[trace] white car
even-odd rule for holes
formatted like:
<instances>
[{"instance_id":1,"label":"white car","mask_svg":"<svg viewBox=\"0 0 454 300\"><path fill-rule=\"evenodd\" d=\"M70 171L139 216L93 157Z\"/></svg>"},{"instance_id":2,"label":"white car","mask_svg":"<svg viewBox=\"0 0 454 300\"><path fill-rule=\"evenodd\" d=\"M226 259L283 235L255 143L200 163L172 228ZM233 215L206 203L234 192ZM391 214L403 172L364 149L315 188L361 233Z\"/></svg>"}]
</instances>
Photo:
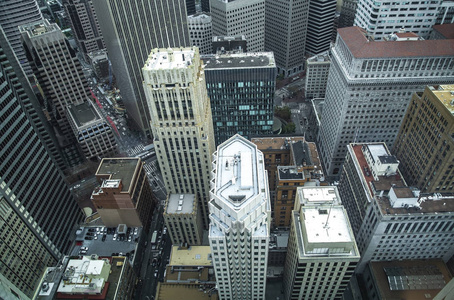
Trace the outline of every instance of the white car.
<instances>
[{"instance_id":1,"label":"white car","mask_svg":"<svg viewBox=\"0 0 454 300\"><path fill-rule=\"evenodd\" d=\"M113 237L114 242L117 238L117 233L115 233Z\"/></svg>"}]
</instances>

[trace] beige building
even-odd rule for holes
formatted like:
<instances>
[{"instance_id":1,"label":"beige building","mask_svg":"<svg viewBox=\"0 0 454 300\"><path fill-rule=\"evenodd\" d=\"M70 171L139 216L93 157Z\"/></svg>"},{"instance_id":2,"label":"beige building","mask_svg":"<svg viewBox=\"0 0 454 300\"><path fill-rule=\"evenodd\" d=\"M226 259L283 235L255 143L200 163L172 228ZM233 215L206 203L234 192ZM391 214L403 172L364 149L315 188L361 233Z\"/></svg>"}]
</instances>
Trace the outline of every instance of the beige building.
<instances>
[{"instance_id":1,"label":"beige building","mask_svg":"<svg viewBox=\"0 0 454 300\"><path fill-rule=\"evenodd\" d=\"M306 66L305 89L305 96L307 99L320 98L324 98L326 90L328 78L329 70L331 62L329 55L329 50L311 57L306 60Z\"/></svg>"},{"instance_id":2,"label":"beige building","mask_svg":"<svg viewBox=\"0 0 454 300\"><path fill-rule=\"evenodd\" d=\"M308 300L315 299L340 299L350 280L360 256L348 218L347 213L343 206L336 187L330 186L320 187L302 187L298 189L292 217L286 262L284 269L284 289L285 299L304 299Z\"/></svg>"},{"instance_id":3,"label":"beige building","mask_svg":"<svg viewBox=\"0 0 454 300\"><path fill-rule=\"evenodd\" d=\"M143 167L143 164L140 158L105 158L101 162L95 174L100 186L93 191L91 198L95 207L103 222L108 227L114 227L120 224L125 224L129 227L139 227L143 226L146 231L151 221L150 215L152 214L157 201L153 194Z\"/></svg>"},{"instance_id":4,"label":"beige building","mask_svg":"<svg viewBox=\"0 0 454 300\"><path fill-rule=\"evenodd\" d=\"M168 228L170 237L173 245L180 245L186 243L189 245L201 245L203 238L203 226L200 211L197 204L197 200L194 194L169 194L166 203L163 215L165 223Z\"/></svg>"},{"instance_id":5,"label":"beige building","mask_svg":"<svg viewBox=\"0 0 454 300\"><path fill-rule=\"evenodd\" d=\"M412 99L409 105L394 145L393 152L400 162L400 169L408 184L417 187L424 193L454 193L454 187L454 115L454 85L442 85L438 86L428 86L423 93L419 92L413 94Z\"/></svg>"},{"instance_id":6,"label":"beige building","mask_svg":"<svg viewBox=\"0 0 454 300\"><path fill-rule=\"evenodd\" d=\"M150 125L152 130L157 157L167 192L177 194L195 194L202 215L204 228L208 228L208 205L210 185L211 156L215 149L213 126L210 103L207 92L204 71L197 46L190 48L181 48L153 49L148 58L143 68L144 88L150 111L151 120Z\"/></svg>"}]
</instances>

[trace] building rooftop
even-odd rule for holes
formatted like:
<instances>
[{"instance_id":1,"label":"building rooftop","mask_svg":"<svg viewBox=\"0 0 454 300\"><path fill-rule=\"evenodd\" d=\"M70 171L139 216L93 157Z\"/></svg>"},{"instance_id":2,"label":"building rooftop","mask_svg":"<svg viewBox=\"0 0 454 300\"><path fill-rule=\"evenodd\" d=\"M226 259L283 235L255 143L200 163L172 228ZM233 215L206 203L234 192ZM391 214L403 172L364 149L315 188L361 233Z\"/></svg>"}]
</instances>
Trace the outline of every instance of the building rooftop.
<instances>
[{"instance_id":1,"label":"building rooftop","mask_svg":"<svg viewBox=\"0 0 454 300\"><path fill-rule=\"evenodd\" d=\"M337 188L333 186L319 186L317 187L302 187L297 189L297 192L302 205L330 204L341 204L340 197L338 193Z\"/></svg>"},{"instance_id":2,"label":"building rooftop","mask_svg":"<svg viewBox=\"0 0 454 300\"><path fill-rule=\"evenodd\" d=\"M210 246L192 246L186 249L182 248L179 246L172 246L171 254L169 264L171 266L212 266L211 250Z\"/></svg>"},{"instance_id":3,"label":"building rooftop","mask_svg":"<svg viewBox=\"0 0 454 300\"><path fill-rule=\"evenodd\" d=\"M310 145L311 144L316 145L313 143L309 143L301 141L295 141L297 142L290 143L291 149L292 147L293 159L294 163L298 166L311 166L313 165L311 152Z\"/></svg>"},{"instance_id":4,"label":"building rooftop","mask_svg":"<svg viewBox=\"0 0 454 300\"><path fill-rule=\"evenodd\" d=\"M277 167L278 171L279 180L304 180L305 178L304 172L298 172L298 169L294 166L279 166Z\"/></svg>"},{"instance_id":5,"label":"building rooftop","mask_svg":"<svg viewBox=\"0 0 454 300\"><path fill-rule=\"evenodd\" d=\"M206 290L200 290L199 284L183 284L177 283L173 284L163 283L159 282L157 288L155 300L169 300L180 299L184 295L184 300L215 300L219 299L217 291L211 288Z\"/></svg>"},{"instance_id":6,"label":"building rooftop","mask_svg":"<svg viewBox=\"0 0 454 300\"><path fill-rule=\"evenodd\" d=\"M375 41L369 37L368 39L366 30L355 26L355 27L338 28L338 33L349 49L355 58L385 58L418 57L429 57L452 56L454 55L454 39L433 40L399 41Z\"/></svg>"},{"instance_id":7,"label":"building rooftop","mask_svg":"<svg viewBox=\"0 0 454 300\"><path fill-rule=\"evenodd\" d=\"M153 49L146 62L144 68L146 70L169 69L182 69L186 68L192 64L194 58L195 52L195 47L189 48L183 48Z\"/></svg>"},{"instance_id":8,"label":"building rooftop","mask_svg":"<svg viewBox=\"0 0 454 300\"><path fill-rule=\"evenodd\" d=\"M58 31L59 29L58 25L54 23L51 24L48 20L45 19L31 23L19 26L19 30L22 32L27 31L29 36L31 37L35 37L43 34L51 32Z\"/></svg>"},{"instance_id":9,"label":"building rooftop","mask_svg":"<svg viewBox=\"0 0 454 300\"><path fill-rule=\"evenodd\" d=\"M450 23L452 24L433 25L433 30L438 32L447 39L454 39L454 23Z\"/></svg>"},{"instance_id":10,"label":"building rooftop","mask_svg":"<svg viewBox=\"0 0 454 300\"><path fill-rule=\"evenodd\" d=\"M200 12L195 14L187 16L188 23L194 23L196 24L201 22L202 23L210 23L212 19L209 13L204 12Z\"/></svg>"},{"instance_id":11,"label":"building rooftop","mask_svg":"<svg viewBox=\"0 0 454 300\"><path fill-rule=\"evenodd\" d=\"M329 54L330 52L329 50L324 52L323 52L313 56L307 59L307 62L310 63L326 63L331 61Z\"/></svg>"},{"instance_id":12,"label":"building rooftop","mask_svg":"<svg viewBox=\"0 0 454 300\"><path fill-rule=\"evenodd\" d=\"M80 127L91 124L92 123L104 122L104 121L93 106L89 101L88 101L78 104L73 104L69 106L68 107L68 111L74 120L77 126Z\"/></svg>"},{"instance_id":13,"label":"building rooftop","mask_svg":"<svg viewBox=\"0 0 454 300\"><path fill-rule=\"evenodd\" d=\"M267 67L265 68L276 67L273 52L262 52L254 53L248 52L250 53L234 53L218 54L202 55L201 58L204 62L205 66L205 70L216 69L229 69L248 68L252 67L256 68L261 67Z\"/></svg>"},{"instance_id":14,"label":"building rooftop","mask_svg":"<svg viewBox=\"0 0 454 300\"><path fill-rule=\"evenodd\" d=\"M103 158L96 172L96 175L105 179L115 180L116 179L121 179L122 185L122 192L126 192L130 191L131 183L142 166L141 159L139 158Z\"/></svg>"},{"instance_id":15,"label":"building rooftop","mask_svg":"<svg viewBox=\"0 0 454 300\"><path fill-rule=\"evenodd\" d=\"M195 199L195 195L193 194L169 194L167 201L166 212L168 214L189 214L193 212L194 211Z\"/></svg>"},{"instance_id":16,"label":"building rooftop","mask_svg":"<svg viewBox=\"0 0 454 300\"><path fill-rule=\"evenodd\" d=\"M375 262L370 262L370 268L381 299L395 299L422 300L433 299L438 293L452 278L446 264L440 259L430 259L428 260L414 260Z\"/></svg>"},{"instance_id":17,"label":"building rooftop","mask_svg":"<svg viewBox=\"0 0 454 300\"><path fill-rule=\"evenodd\" d=\"M432 92L447 109L453 116L454 114L454 84L452 85L441 85L436 89L435 90L432 86L431 88Z\"/></svg>"},{"instance_id":18,"label":"building rooftop","mask_svg":"<svg viewBox=\"0 0 454 300\"><path fill-rule=\"evenodd\" d=\"M298 136L300 137L273 137L255 138L251 138L251 141L255 144L256 144L258 149L262 151L269 150L282 150L289 149L290 145L288 144L293 143L294 143L299 141L304 142L305 140L303 136Z\"/></svg>"}]
</instances>

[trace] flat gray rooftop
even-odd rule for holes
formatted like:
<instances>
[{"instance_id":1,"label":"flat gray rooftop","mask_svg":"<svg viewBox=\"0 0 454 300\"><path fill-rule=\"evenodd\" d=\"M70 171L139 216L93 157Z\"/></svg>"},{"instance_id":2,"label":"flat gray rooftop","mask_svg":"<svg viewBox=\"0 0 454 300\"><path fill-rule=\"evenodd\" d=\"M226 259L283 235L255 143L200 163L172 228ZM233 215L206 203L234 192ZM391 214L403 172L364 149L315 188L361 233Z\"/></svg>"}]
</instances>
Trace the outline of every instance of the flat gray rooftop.
<instances>
[{"instance_id":1,"label":"flat gray rooftop","mask_svg":"<svg viewBox=\"0 0 454 300\"><path fill-rule=\"evenodd\" d=\"M166 213L169 214L189 214L193 212L195 198L195 194L169 194L169 196L167 202L167 206Z\"/></svg>"},{"instance_id":2,"label":"flat gray rooftop","mask_svg":"<svg viewBox=\"0 0 454 300\"><path fill-rule=\"evenodd\" d=\"M93 107L89 102L85 102L83 103L69 106L68 109L70 113L73 117L75 121L77 126L80 127L86 124L94 121L101 120L101 118Z\"/></svg>"},{"instance_id":3,"label":"flat gray rooftop","mask_svg":"<svg viewBox=\"0 0 454 300\"><path fill-rule=\"evenodd\" d=\"M216 55L202 55L201 58L204 62L205 66L205 70L216 69L221 69L258 67L275 67L274 56L272 52L263 52L259 53L239 53Z\"/></svg>"},{"instance_id":4,"label":"flat gray rooftop","mask_svg":"<svg viewBox=\"0 0 454 300\"><path fill-rule=\"evenodd\" d=\"M139 166L140 160L139 158L104 158L101 162L96 173L96 176L103 175L110 175L110 179L121 179L123 184L122 191L129 191L131 183L134 177L137 168L143 166Z\"/></svg>"}]
</instances>

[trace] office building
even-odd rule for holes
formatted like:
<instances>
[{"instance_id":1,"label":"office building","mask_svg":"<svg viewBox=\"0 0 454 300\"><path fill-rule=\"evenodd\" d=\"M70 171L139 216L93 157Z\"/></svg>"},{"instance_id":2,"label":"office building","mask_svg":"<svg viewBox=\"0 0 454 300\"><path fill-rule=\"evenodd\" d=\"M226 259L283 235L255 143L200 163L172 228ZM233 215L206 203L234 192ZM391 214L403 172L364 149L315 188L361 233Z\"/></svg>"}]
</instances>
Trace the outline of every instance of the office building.
<instances>
[{"instance_id":1,"label":"office building","mask_svg":"<svg viewBox=\"0 0 454 300\"><path fill-rule=\"evenodd\" d=\"M386 142L389 146L393 144L412 94L416 91L421 90L427 85L438 84L446 84L454 82L454 39L434 40L375 41L369 38L363 29L357 27L339 28L336 44L332 49L331 62L324 107L321 118L321 127L318 135L319 149L325 168L326 176L338 176L346 153L346 145L352 142Z\"/></svg>"},{"instance_id":2,"label":"office building","mask_svg":"<svg viewBox=\"0 0 454 300\"><path fill-rule=\"evenodd\" d=\"M423 260L419 259L417 260L401 260L395 261L373 262L369 263L361 278L367 288L363 289L366 295L366 299L374 300L387 299L410 299L415 300L438 299L450 299L446 298L440 297L443 290L452 279L452 276L444 262L440 259Z\"/></svg>"},{"instance_id":3,"label":"office building","mask_svg":"<svg viewBox=\"0 0 454 300\"><path fill-rule=\"evenodd\" d=\"M348 217L336 187L328 186L324 187L304 187L298 188L292 217L287 255L284 270L284 291L285 299L305 300L318 299L341 299L344 292L354 272L356 265L360 258L359 253Z\"/></svg>"},{"instance_id":4,"label":"office building","mask_svg":"<svg viewBox=\"0 0 454 300\"><path fill-rule=\"evenodd\" d=\"M254 138L250 139L265 156L265 166L267 171L271 197L272 217L272 223L273 227L289 227L290 225L292 211L298 186L313 185L325 185L322 169L315 143L308 143L303 137L294 136L296 137L274 137Z\"/></svg>"},{"instance_id":5,"label":"office building","mask_svg":"<svg viewBox=\"0 0 454 300\"><path fill-rule=\"evenodd\" d=\"M282 272L278 274L274 273L273 275L282 277L284 268L288 244L289 232L288 230L280 230L276 229L275 231L271 230L270 234L270 238L268 258L268 266L278 267L282 268ZM271 268L268 271L269 274L271 272Z\"/></svg>"},{"instance_id":6,"label":"office building","mask_svg":"<svg viewBox=\"0 0 454 300\"><path fill-rule=\"evenodd\" d=\"M269 52L261 53L229 53L206 56L202 57L204 63L207 88L211 104L216 145L220 144L237 133L247 138L272 134L274 107L274 98L276 74L276 68L273 53Z\"/></svg>"},{"instance_id":7,"label":"office building","mask_svg":"<svg viewBox=\"0 0 454 300\"><path fill-rule=\"evenodd\" d=\"M168 232L173 245L201 245L203 238L203 228L201 212L198 206L198 202L194 194L169 194L167 198L163 213L164 221L168 229Z\"/></svg>"},{"instance_id":8,"label":"office building","mask_svg":"<svg viewBox=\"0 0 454 300\"><path fill-rule=\"evenodd\" d=\"M330 0L310 0L307 26L307 33L305 47L305 52L312 56L329 50L331 42L335 16L336 12L336 1Z\"/></svg>"},{"instance_id":9,"label":"office building","mask_svg":"<svg viewBox=\"0 0 454 300\"><path fill-rule=\"evenodd\" d=\"M210 0L210 6L213 25L213 36L233 36L242 35L246 36L248 52L260 52L264 51L265 31L265 0L236 0L232 1L218 0Z\"/></svg>"},{"instance_id":10,"label":"office building","mask_svg":"<svg viewBox=\"0 0 454 300\"><path fill-rule=\"evenodd\" d=\"M353 26L356 14L356 12L358 0L343 0L340 15L338 26L338 28L350 27Z\"/></svg>"},{"instance_id":11,"label":"office building","mask_svg":"<svg viewBox=\"0 0 454 300\"><path fill-rule=\"evenodd\" d=\"M326 89L327 85L329 70L331 64L331 60L328 51L322 53L318 54L307 59L306 63L306 67L305 92L305 97L307 100L315 98L325 98Z\"/></svg>"},{"instance_id":12,"label":"office building","mask_svg":"<svg viewBox=\"0 0 454 300\"><path fill-rule=\"evenodd\" d=\"M296 73L301 72L304 68L304 59L308 17L309 9L309 0L299 0L281 1L265 0L265 16L266 20L265 27L265 51L273 51L276 62L278 73L286 77Z\"/></svg>"},{"instance_id":13,"label":"office building","mask_svg":"<svg viewBox=\"0 0 454 300\"><path fill-rule=\"evenodd\" d=\"M167 192L175 194L194 194L199 204L199 209L202 215L204 228L208 228L208 208L210 173L211 167L210 158L215 149L212 117L205 79L204 70L197 47L172 49L153 49L143 68L144 88L150 110L151 125L156 153Z\"/></svg>"},{"instance_id":14,"label":"office building","mask_svg":"<svg viewBox=\"0 0 454 300\"><path fill-rule=\"evenodd\" d=\"M454 39L454 22L453 24L435 25L433 26L432 31L430 37L431 40L444 39Z\"/></svg>"},{"instance_id":15,"label":"office building","mask_svg":"<svg viewBox=\"0 0 454 300\"><path fill-rule=\"evenodd\" d=\"M448 1L441 1L440 5L438 9L438 13L437 18L435 24L439 25L442 24L453 24L454 22L454 2L452 1L446 0Z\"/></svg>"},{"instance_id":16,"label":"office building","mask_svg":"<svg viewBox=\"0 0 454 300\"><path fill-rule=\"evenodd\" d=\"M147 232L151 222L151 216L157 203L156 199L152 192L143 164L140 158L103 158L95 174L98 182L101 185L95 189L92 194L91 199L99 215L105 226L110 227L115 227L120 224L124 224L129 227L143 227Z\"/></svg>"},{"instance_id":17,"label":"office building","mask_svg":"<svg viewBox=\"0 0 454 300\"><path fill-rule=\"evenodd\" d=\"M189 300L217 300L219 299L216 287L216 282L213 270L212 261L211 250L209 246L193 246L189 247L172 246L168 265L166 267L165 276L162 282L158 282L155 298L157 300L172 300L182 298Z\"/></svg>"},{"instance_id":18,"label":"office building","mask_svg":"<svg viewBox=\"0 0 454 300\"><path fill-rule=\"evenodd\" d=\"M209 13L210 11L210 1L212 0L200 0L201 8L202 12L206 12Z\"/></svg>"},{"instance_id":19,"label":"office building","mask_svg":"<svg viewBox=\"0 0 454 300\"><path fill-rule=\"evenodd\" d=\"M151 137L150 120L150 114L143 88L142 68L151 50L155 48L186 47L190 45L190 41L187 24L186 5L184 0L155 1L151 0L140 1L132 0L98 0L93 2L112 66L112 70L116 80L117 86L120 90L127 113L144 133Z\"/></svg>"},{"instance_id":20,"label":"office building","mask_svg":"<svg viewBox=\"0 0 454 300\"><path fill-rule=\"evenodd\" d=\"M408 184L416 187L424 193L454 193L454 143L452 136L454 129L454 85L441 85L437 87L431 86L426 88L424 92L414 93L398 134L392 151L400 162L400 169Z\"/></svg>"},{"instance_id":21,"label":"office building","mask_svg":"<svg viewBox=\"0 0 454 300\"><path fill-rule=\"evenodd\" d=\"M354 25L366 29L368 33L377 40L382 40L385 36L397 32L402 28L409 32L413 32L423 38L428 38L432 27L435 23L438 15L438 11L443 0L425 1L412 1L411 5L405 1L399 2L393 2L381 0L377 1L358 0Z\"/></svg>"},{"instance_id":22,"label":"office building","mask_svg":"<svg viewBox=\"0 0 454 300\"><path fill-rule=\"evenodd\" d=\"M247 41L245 35L239 35L235 36L212 36L212 54L224 54L231 51L233 52L240 53L247 52Z\"/></svg>"},{"instance_id":23,"label":"office building","mask_svg":"<svg viewBox=\"0 0 454 300\"><path fill-rule=\"evenodd\" d=\"M23 299L31 299L39 284L39 280L46 267L55 265L60 258L68 252L75 238L74 232L78 222L82 220L82 214L72 196L61 171L58 167L54 149L50 148L52 140L36 109L34 96L23 71L2 29L0 28L0 168L0 255L0 290L3 298L16 297Z\"/></svg>"},{"instance_id":24,"label":"office building","mask_svg":"<svg viewBox=\"0 0 454 300\"><path fill-rule=\"evenodd\" d=\"M351 144L347 146L348 150L344 167L339 183L339 192L350 219L361 256L361 260L356 271L361 274L366 264L370 261L383 261L409 259L424 259L441 258L446 262L454 255L454 221L452 214L454 207L454 197L440 194L425 194L413 187L408 186L399 169L399 162L395 156L391 155L384 143L369 143L367 144Z\"/></svg>"},{"instance_id":25,"label":"office building","mask_svg":"<svg viewBox=\"0 0 454 300\"><path fill-rule=\"evenodd\" d=\"M185 0L186 4L186 12L188 16L196 14L196 0Z\"/></svg>"},{"instance_id":26,"label":"office building","mask_svg":"<svg viewBox=\"0 0 454 300\"><path fill-rule=\"evenodd\" d=\"M18 26L35 22L37 22L43 19L41 12L36 0L3 0L0 9L0 23L14 52L26 75L27 76L32 76L33 72L27 59L26 54L22 45L21 36Z\"/></svg>"},{"instance_id":27,"label":"office building","mask_svg":"<svg viewBox=\"0 0 454 300\"><path fill-rule=\"evenodd\" d=\"M71 127L79 145L84 155L87 160L97 161L104 157L115 156L118 152L117 145L112 128L108 124L95 104L91 101L87 101L79 104L70 104L67 108L67 112Z\"/></svg>"},{"instance_id":28,"label":"office building","mask_svg":"<svg viewBox=\"0 0 454 300\"><path fill-rule=\"evenodd\" d=\"M59 145L62 149L67 166L74 166L80 164L83 159L81 154L76 145L75 138L66 113L66 108L69 104L76 103L81 103L90 99L90 90L81 66L76 54L60 29L56 24L52 24L46 20L21 26L19 29L21 33L26 53L38 82L43 99L44 108L49 115L53 126L59 139Z\"/></svg>"},{"instance_id":29,"label":"office building","mask_svg":"<svg viewBox=\"0 0 454 300\"><path fill-rule=\"evenodd\" d=\"M211 15L204 13L199 13L192 15L188 16L187 20L191 46L198 46L200 54L208 54L212 53L212 37L213 39L212 30L212 24Z\"/></svg>"},{"instance_id":30,"label":"office building","mask_svg":"<svg viewBox=\"0 0 454 300\"><path fill-rule=\"evenodd\" d=\"M269 241L270 237L271 213L268 184L263 155L254 144L239 135L235 135L218 147L217 152L213 154L213 162L211 199L209 203L210 211L210 219L209 238L219 295L220 299L265 299L265 294Z\"/></svg>"},{"instance_id":31,"label":"office building","mask_svg":"<svg viewBox=\"0 0 454 300\"><path fill-rule=\"evenodd\" d=\"M94 8L92 0L63 0L63 6L70 21L72 33L80 52L83 54L85 61L88 61L88 53L94 52L105 49L105 45Z\"/></svg>"},{"instance_id":32,"label":"office building","mask_svg":"<svg viewBox=\"0 0 454 300\"><path fill-rule=\"evenodd\" d=\"M94 73L98 80L102 82L106 82L107 80L111 81L112 79L111 69L110 64L106 50L98 50L100 51L90 52L88 55L88 61L91 65Z\"/></svg>"}]
</instances>

